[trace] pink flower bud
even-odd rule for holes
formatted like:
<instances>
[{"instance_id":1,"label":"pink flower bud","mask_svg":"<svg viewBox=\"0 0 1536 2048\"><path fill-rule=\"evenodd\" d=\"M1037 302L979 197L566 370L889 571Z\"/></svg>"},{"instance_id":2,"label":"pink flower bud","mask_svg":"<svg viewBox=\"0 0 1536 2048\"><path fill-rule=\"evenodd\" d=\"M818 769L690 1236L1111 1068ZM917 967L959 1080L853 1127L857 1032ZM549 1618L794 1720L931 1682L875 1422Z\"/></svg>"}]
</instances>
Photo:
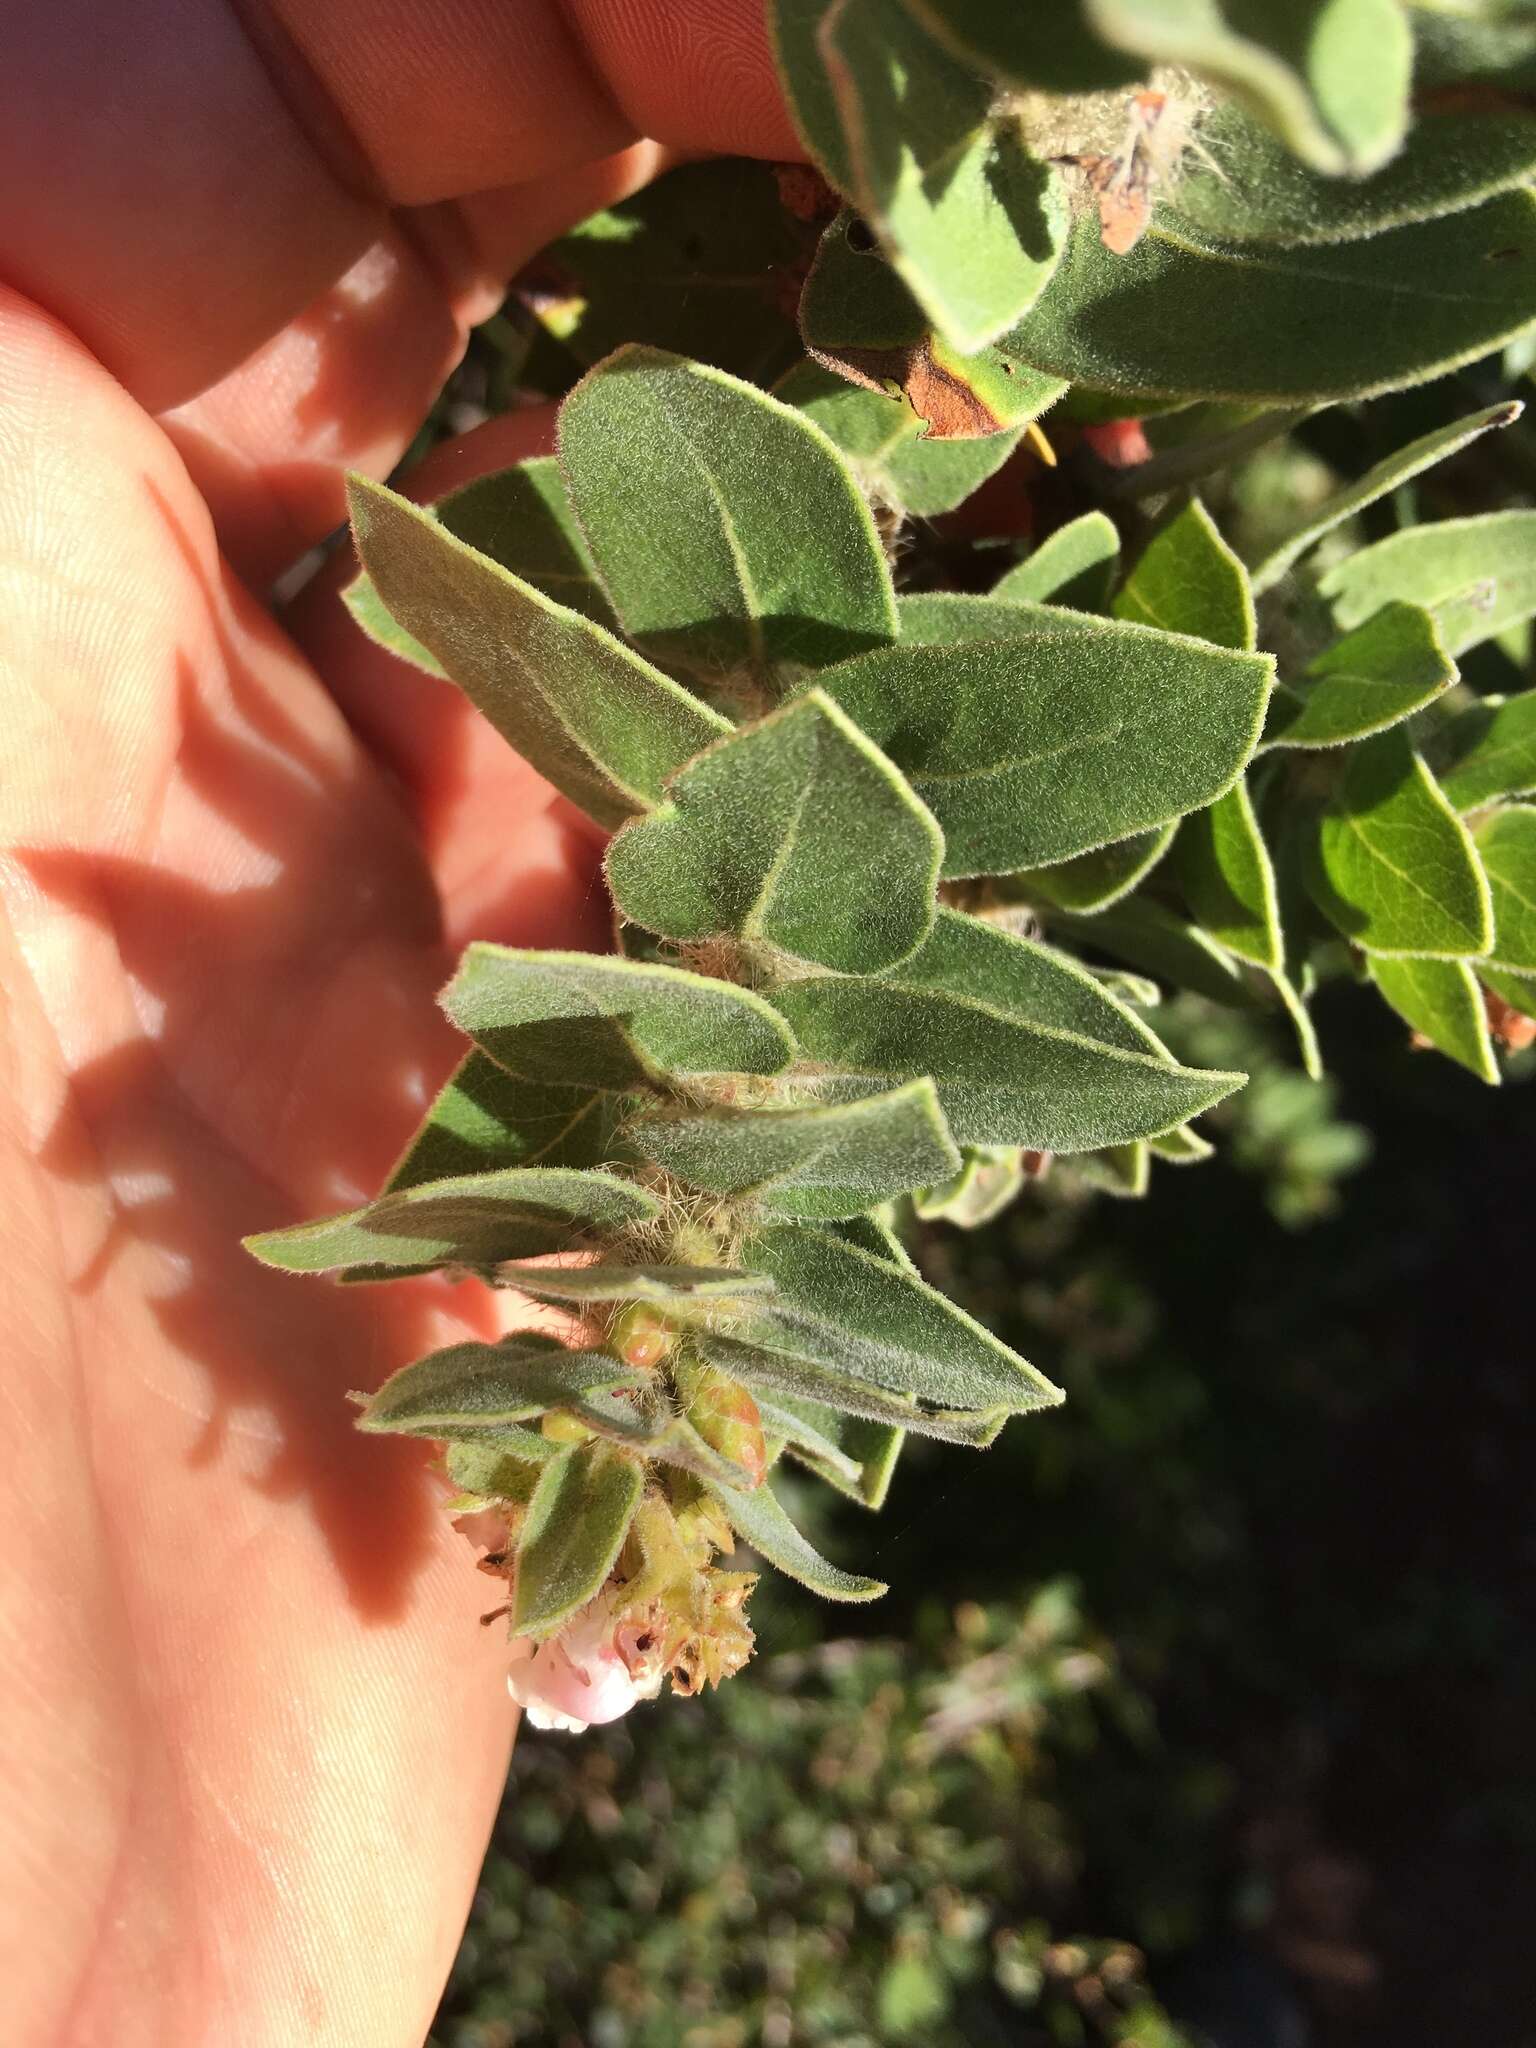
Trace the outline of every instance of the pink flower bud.
<instances>
[{"instance_id":1,"label":"pink flower bud","mask_svg":"<svg viewBox=\"0 0 1536 2048\"><path fill-rule=\"evenodd\" d=\"M523 1638L515 1646L507 1683L512 1697L536 1729L576 1732L620 1718L640 1700L655 1699L665 1676L659 1659L638 1657L616 1615L613 1591L605 1589L565 1623L557 1635L535 1644Z\"/></svg>"}]
</instances>

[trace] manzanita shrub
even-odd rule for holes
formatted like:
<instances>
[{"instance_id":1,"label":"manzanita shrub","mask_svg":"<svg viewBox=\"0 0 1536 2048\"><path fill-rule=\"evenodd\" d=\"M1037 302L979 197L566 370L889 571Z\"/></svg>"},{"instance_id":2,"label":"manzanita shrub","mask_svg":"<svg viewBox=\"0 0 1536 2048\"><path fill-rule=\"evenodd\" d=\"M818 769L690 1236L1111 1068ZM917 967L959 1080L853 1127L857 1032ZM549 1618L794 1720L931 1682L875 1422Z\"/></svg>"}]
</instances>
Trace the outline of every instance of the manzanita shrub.
<instances>
[{"instance_id":1,"label":"manzanita shrub","mask_svg":"<svg viewBox=\"0 0 1536 2048\"><path fill-rule=\"evenodd\" d=\"M542 1725L581 1726L736 1672L752 1648L736 1545L834 1600L870 1600L884 1588L822 1560L785 1515L772 1476L783 1457L877 1509L908 1431L975 1448L1062 1393L919 1276L900 1239L912 1217L982 1224L1054 1159L1121 1193L1212 1149L1193 1123L1245 1078L1180 1062L1146 1013L1178 990L1287 1018L1305 1072L1321 1072L1310 998L1328 977L1368 978L1419 1039L1489 1083L1536 1014L1536 692L1519 688L1536 596L1536 509L1415 520L1420 477L1520 414L1504 392L1230 538L1201 501L1334 407L1490 363L1536 323L1536 13L1524 8L1301 0L776 0L769 14L787 97L816 167L694 166L564 238L522 300L528 385L562 392L557 449L422 508L368 480L353 483L357 619L396 652L445 677L610 840L613 956L471 946L441 1001L471 1046L376 1201L251 1242L268 1263L356 1284L440 1271L510 1289L551 1312L539 1328L433 1353L366 1398L361 1427L441 1442L455 1513L490 1510L514 1651L512 1688ZM968 537L958 508L983 484L1073 444L1083 506L1022 555ZM1481 690L1457 667L1479 649Z\"/></svg>"}]
</instances>

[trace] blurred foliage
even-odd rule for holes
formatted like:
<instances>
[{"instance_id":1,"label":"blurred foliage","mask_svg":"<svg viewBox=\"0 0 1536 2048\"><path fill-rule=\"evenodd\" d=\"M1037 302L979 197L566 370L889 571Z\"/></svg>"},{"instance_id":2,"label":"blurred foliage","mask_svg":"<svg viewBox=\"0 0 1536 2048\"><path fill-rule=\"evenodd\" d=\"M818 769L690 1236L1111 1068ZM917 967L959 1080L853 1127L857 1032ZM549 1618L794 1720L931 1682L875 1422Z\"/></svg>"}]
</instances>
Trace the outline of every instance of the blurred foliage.
<instances>
[{"instance_id":1,"label":"blurred foliage","mask_svg":"<svg viewBox=\"0 0 1536 2048\"><path fill-rule=\"evenodd\" d=\"M653 1721L605 1730L575 1748L524 1742L437 2039L456 2048L588 2042L602 2048L746 2048L747 2043L878 2043L1103 2042L1172 2048L1180 2041L1148 1996L1140 1953L1126 1943L1062 1936L1058 1915L1083 1858L1055 1792L1058 1756L1091 1757L1105 1741L1144 1751L1154 1744L1146 1702L1116 1671L1112 1650L1084 1624L1076 1588L1062 1579L1020 1603L927 1613L912 1644L839 1642L765 1658L752 1685L730 1686Z\"/></svg>"}]
</instances>

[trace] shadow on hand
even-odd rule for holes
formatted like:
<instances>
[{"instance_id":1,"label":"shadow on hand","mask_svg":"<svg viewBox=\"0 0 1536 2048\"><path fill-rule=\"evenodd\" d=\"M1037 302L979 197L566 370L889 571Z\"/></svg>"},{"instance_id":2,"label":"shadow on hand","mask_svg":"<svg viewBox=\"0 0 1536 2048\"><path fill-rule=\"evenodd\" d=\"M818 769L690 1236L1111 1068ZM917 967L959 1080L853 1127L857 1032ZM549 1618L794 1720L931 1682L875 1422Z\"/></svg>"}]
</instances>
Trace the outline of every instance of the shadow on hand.
<instances>
[{"instance_id":1,"label":"shadow on hand","mask_svg":"<svg viewBox=\"0 0 1536 2048\"><path fill-rule=\"evenodd\" d=\"M308 1503L355 1609L377 1624L400 1615L411 1578L428 1562L437 1512L420 1448L358 1437L344 1396L445 1340L445 1306L488 1329L491 1297L470 1282L451 1292L437 1279L346 1290L260 1268L241 1247L242 1236L374 1193L461 1047L429 1002L442 973L435 896L392 795L362 756L328 756L279 700L231 664L230 695L210 703L183 662L177 775L204 805L258 848L257 882L222 890L152 862L77 850L35 849L20 857L53 902L111 933L143 1028L70 1074L71 1098L45 1143L41 1164L60 1178L111 1189L116 1219L76 1289L95 1294L136 1250L154 1255L148 1282L123 1276L127 1291L145 1293L166 1345L207 1373L209 1416L191 1458L204 1466L226 1455L249 1471L241 1440L270 1438L270 1457L248 1483L272 1499Z\"/></svg>"}]
</instances>

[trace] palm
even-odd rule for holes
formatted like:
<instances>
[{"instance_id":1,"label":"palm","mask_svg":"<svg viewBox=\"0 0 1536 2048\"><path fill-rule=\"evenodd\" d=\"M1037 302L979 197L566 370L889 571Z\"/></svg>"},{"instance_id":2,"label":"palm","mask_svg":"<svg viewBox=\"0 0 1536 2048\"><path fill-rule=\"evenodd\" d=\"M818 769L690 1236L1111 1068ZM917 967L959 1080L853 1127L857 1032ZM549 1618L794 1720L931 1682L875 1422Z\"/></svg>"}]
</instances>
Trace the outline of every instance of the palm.
<instances>
[{"instance_id":1,"label":"palm","mask_svg":"<svg viewBox=\"0 0 1536 2048\"><path fill-rule=\"evenodd\" d=\"M346 1203L375 1188L454 1052L430 993L443 981L447 944L468 926L503 938L595 940L591 857L548 810L548 791L496 743L486 743L438 685L415 723L431 766L402 793L350 732L333 699L294 649L219 568L205 513L159 430L77 357L67 401L33 443L32 488L8 494L7 568L37 726L26 735L26 781L12 784L16 956L6 964L19 1068L12 1099L38 1108L26 1170L11 1162L4 1194L13 1222L11 1289L36 1340L11 1362L23 1464L8 1501L34 1511L40 1488L51 1502L48 1554L32 1557L11 1634L24 1666L16 1791L35 1831L31 1869L47 1900L25 1993L37 2039L105 2038L126 2008L141 2014L146 2040L419 2039L448 1965L505 1765L504 1646L476 1629L482 1598L417 1456L355 1436L343 1394L479 1318L488 1307L432 1285L329 1290L261 1270L239 1248L241 1233ZM332 628L335 682L356 691L386 662ZM63 397L52 344L16 376L32 405Z\"/></svg>"},{"instance_id":2,"label":"palm","mask_svg":"<svg viewBox=\"0 0 1536 2048\"><path fill-rule=\"evenodd\" d=\"M306 603L299 650L241 590L212 539L257 586L339 518L343 468L389 469L476 318L515 267L561 227L654 174L657 146L618 147L643 126L680 148L794 153L753 0L560 0L548 9L442 10L351 33L338 4L287 10L259 0L240 19L292 18L253 58L218 7L190 41L180 10L89 9L78 59L56 9L27 14L9 51L22 121L1 157L0 273L24 278L65 324L0 291L0 1210L7 1222L4 1544L4 1868L11 2037L46 2044L405 2044L421 2039L459 1934L511 1737L502 1646L474 1625L483 1597L420 1457L352 1433L343 1394L490 1314L489 1299L423 1282L386 1290L331 1290L258 1269L238 1238L374 1190L455 1051L428 999L466 936L579 946L603 940L592 846L549 808L549 793L442 689L363 647L324 592ZM528 452L536 420L492 424L420 479L425 494ZM314 115L366 189L362 203L307 136ZM126 392L161 407L203 391L156 426ZM357 267L306 306L345 248ZM35 174L61 128L73 146Z\"/></svg>"}]
</instances>

